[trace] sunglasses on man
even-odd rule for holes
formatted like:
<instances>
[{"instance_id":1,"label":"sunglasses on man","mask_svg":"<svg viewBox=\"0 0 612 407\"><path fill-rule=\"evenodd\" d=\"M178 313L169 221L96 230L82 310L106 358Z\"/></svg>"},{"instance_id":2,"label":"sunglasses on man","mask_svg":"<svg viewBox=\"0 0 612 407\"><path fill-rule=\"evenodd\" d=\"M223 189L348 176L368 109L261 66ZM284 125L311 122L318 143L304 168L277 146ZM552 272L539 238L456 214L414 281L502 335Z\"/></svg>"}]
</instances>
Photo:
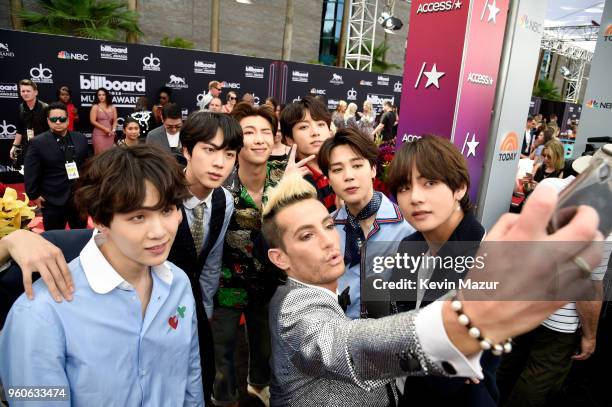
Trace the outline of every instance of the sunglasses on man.
<instances>
[{"instance_id":1,"label":"sunglasses on man","mask_svg":"<svg viewBox=\"0 0 612 407\"><path fill-rule=\"evenodd\" d=\"M60 122L61 123L65 123L68 119L68 118L64 116L65 117L59 117L53 116L55 117L49 117L49 119L52 123L56 123Z\"/></svg>"}]
</instances>

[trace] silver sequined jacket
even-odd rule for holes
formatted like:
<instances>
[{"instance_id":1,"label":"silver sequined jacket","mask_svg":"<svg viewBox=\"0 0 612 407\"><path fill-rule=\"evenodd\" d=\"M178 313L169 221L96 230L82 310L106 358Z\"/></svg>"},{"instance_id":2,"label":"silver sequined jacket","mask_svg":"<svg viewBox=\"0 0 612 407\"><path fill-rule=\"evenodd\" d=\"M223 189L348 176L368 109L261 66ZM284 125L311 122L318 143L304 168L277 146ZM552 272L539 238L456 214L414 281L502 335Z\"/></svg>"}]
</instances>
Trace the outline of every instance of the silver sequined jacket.
<instances>
[{"instance_id":1,"label":"silver sequined jacket","mask_svg":"<svg viewBox=\"0 0 612 407\"><path fill-rule=\"evenodd\" d=\"M416 335L414 321L416 313L409 312L378 319L351 320L347 318L335 298L321 289L310 287L289 279L285 285L278 288L270 303L270 326L272 337L272 369L271 406L387 406L395 395L389 396L387 384L397 377L409 375L447 375L424 354Z\"/></svg>"}]
</instances>

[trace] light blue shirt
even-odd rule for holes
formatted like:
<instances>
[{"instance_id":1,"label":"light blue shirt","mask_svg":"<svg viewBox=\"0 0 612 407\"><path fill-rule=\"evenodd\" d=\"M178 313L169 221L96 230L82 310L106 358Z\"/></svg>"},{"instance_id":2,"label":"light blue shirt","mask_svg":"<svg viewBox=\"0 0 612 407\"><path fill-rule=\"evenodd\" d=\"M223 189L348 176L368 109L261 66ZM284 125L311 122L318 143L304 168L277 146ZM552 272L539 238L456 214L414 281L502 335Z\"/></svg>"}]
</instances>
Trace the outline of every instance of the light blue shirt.
<instances>
[{"instance_id":1,"label":"light blue shirt","mask_svg":"<svg viewBox=\"0 0 612 407\"><path fill-rule=\"evenodd\" d=\"M204 308L209 319L213 317L214 301L214 296L218 290L221 273L221 265L223 253L223 245L226 233L234 210L233 197L229 191L222 187L225 197L225 214L223 225L218 236L210 236L210 230L212 210L212 192L202 201L193 196L183 201L184 206L187 219L190 228L195 218L193 210L198 204L204 203L205 205L203 216L204 233L202 247L196 248L198 253L202 250L208 239L212 238L216 239L205 261L200 277L200 284L203 296Z\"/></svg>"},{"instance_id":2,"label":"light blue shirt","mask_svg":"<svg viewBox=\"0 0 612 407\"><path fill-rule=\"evenodd\" d=\"M102 235L90 240L78 257L69 264L75 287L74 299L70 302L55 303L41 279L34 284L35 299L30 301L24 294L13 304L0 338L0 377L5 388L17 386L67 386L70 390L70 401L54 402L20 402L8 400L12 406L38 405L51 406L204 406L195 306L190 284L185 273L169 262L152 268L153 287L150 300L143 318L139 297L134 288L119 275L101 253L96 242Z\"/></svg>"},{"instance_id":3,"label":"light blue shirt","mask_svg":"<svg viewBox=\"0 0 612 407\"><path fill-rule=\"evenodd\" d=\"M403 217L398 206L393 203L383 194L381 204L362 250L366 249L367 259L377 256L391 256L395 254L402 239L416 231ZM346 287L350 287L349 292L351 302L346 311L346 315L352 319L360 318L360 302L361 295L360 284L361 264L356 264L351 267L346 267L345 272L338 281L338 292L342 292ZM341 254L344 255L346 240L345 226L347 222L347 210L345 205L332 214L336 228L340 236L340 246ZM374 275L373 270L365 270L366 277Z\"/></svg>"}]
</instances>

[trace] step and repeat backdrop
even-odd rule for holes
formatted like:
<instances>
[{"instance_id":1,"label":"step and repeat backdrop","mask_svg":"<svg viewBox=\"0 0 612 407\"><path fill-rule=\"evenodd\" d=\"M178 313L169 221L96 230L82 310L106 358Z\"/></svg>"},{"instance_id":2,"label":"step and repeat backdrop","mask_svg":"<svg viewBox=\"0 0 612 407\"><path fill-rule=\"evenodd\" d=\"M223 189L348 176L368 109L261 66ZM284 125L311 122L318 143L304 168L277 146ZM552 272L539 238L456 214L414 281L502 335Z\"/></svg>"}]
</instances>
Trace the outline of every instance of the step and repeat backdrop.
<instances>
[{"instance_id":1,"label":"step and repeat backdrop","mask_svg":"<svg viewBox=\"0 0 612 407\"><path fill-rule=\"evenodd\" d=\"M57 100L57 88L68 85L72 92L72 100L79 111L80 120L75 129L85 134L90 134L89 112L97 89L103 87L110 90L122 124L123 118L134 111L134 106L139 97L147 96L151 108L160 89L165 86L172 89L172 100L182 107L184 116L197 109L197 105L207 91L208 83L213 80L224 82L223 102L229 89L235 91L239 98L245 93L252 93L256 104L263 104L267 97L273 96L282 104L299 100L306 95L320 95L325 97L329 109L335 109L340 100L357 103L360 111L365 100L370 100L378 113L386 99L399 106L403 79L398 76L351 70L332 67L218 53L134 44L130 44L6 30L0 30L0 182L14 182L15 172L8 155L17 128L19 97L18 82L22 79L30 79L37 83L39 99L47 103Z\"/></svg>"}]
</instances>

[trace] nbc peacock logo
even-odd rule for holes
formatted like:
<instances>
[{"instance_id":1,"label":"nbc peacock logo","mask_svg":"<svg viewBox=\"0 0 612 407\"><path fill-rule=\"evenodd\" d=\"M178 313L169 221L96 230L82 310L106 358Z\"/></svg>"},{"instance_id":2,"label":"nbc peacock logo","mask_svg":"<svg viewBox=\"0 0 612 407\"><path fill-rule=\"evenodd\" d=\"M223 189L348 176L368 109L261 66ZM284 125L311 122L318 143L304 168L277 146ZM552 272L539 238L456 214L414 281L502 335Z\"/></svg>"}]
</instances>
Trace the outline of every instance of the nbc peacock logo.
<instances>
[{"instance_id":1,"label":"nbc peacock logo","mask_svg":"<svg viewBox=\"0 0 612 407\"><path fill-rule=\"evenodd\" d=\"M589 108L596 108L597 106L597 102L594 100L589 100L586 105Z\"/></svg>"},{"instance_id":2,"label":"nbc peacock logo","mask_svg":"<svg viewBox=\"0 0 612 407\"><path fill-rule=\"evenodd\" d=\"M501 143L500 148L499 156L498 157L499 161L513 161L517 157L519 148L518 137L515 132L509 132L504 138Z\"/></svg>"}]
</instances>

